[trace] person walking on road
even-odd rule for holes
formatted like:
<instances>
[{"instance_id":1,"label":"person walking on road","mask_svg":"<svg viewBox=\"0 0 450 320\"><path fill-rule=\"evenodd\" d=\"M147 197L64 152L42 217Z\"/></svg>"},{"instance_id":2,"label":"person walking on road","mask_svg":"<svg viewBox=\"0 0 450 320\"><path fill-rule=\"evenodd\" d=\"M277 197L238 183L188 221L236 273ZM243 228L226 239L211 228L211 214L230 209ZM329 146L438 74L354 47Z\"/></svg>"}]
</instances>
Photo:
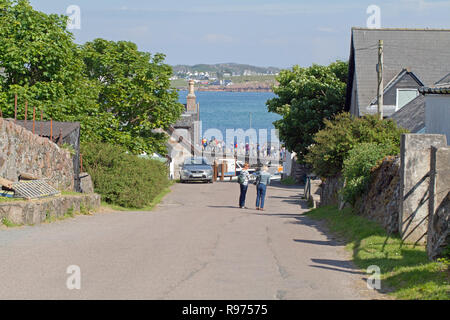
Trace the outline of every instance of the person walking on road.
<instances>
[{"instance_id":1,"label":"person walking on road","mask_svg":"<svg viewBox=\"0 0 450 320\"><path fill-rule=\"evenodd\" d=\"M267 166L263 166L262 170L259 174L256 180L257 197L256 198L256 210L264 211L264 203L266 192L267 186L270 185L270 179L271 175L268 171L268 167Z\"/></svg>"},{"instance_id":2,"label":"person walking on road","mask_svg":"<svg viewBox=\"0 0 450 320\"><path fill-rule=\"evenodd\" d=\"M248 187L249 179L249 175L250 175L248 170L249 168L249 164L245 163L244 167L241 172L238 178L238 181L240 185L240 190L239 207L242 208L246 208L245 205L246 195Z\"/></svg>"}]
</instances>

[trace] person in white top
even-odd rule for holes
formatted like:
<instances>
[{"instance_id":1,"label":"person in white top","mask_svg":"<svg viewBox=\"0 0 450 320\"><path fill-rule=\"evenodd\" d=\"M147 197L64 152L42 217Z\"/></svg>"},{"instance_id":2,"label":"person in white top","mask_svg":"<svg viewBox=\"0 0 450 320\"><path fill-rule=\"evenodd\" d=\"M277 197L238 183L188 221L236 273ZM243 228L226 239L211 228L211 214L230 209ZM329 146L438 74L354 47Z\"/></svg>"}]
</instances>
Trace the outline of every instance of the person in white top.
<instances>
[{"instance_id":1,"label":"person in white top","mask_svg":"<svg viewBox=\"0 0 450 320\"><path fill-rule=\"evenodd\" d=\"M249 177L250 175L248 171L249 167L249 163L245 163L244 167L241 172L238 178L238 180L240 187L239 207L242 208L246 208L245 205L246 195L248 187Z\"/></svg>"}]
</instances>

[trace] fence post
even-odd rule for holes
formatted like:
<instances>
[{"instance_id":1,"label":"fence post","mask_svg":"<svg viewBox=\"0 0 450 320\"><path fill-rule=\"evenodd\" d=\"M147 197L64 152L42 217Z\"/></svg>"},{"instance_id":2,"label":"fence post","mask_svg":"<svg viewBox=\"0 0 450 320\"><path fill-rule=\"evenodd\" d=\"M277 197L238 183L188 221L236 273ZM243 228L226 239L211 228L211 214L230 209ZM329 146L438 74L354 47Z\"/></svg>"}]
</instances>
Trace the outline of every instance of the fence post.
<instances>
[{"instance_id":1,"label":"fence post","mask_svg":"<svg viewBox=\"0 0 450 320\"><path fill-rule=\"evenodd\" d=\"M214 173L214 181L217 181L218 173L218 166L216 160L214 160L214 167L213 165Z\"/></svg>"}]
</instances>

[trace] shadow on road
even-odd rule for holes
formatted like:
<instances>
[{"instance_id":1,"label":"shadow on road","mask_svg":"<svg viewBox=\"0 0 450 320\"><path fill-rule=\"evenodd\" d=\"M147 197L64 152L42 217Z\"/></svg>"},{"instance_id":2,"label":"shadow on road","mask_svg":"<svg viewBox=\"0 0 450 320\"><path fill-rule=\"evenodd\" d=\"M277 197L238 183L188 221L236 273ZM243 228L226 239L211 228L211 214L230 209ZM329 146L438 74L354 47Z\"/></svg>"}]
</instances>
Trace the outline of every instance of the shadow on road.
<instances>
[{"instance_id":1,"label":"shadow on road","mask_svg":"<svg viewBox=\"0 0 450 320\"><path fill-rule=\"evenodd\" d=\"M318 245L335 246L336 246L336 242L327 240L328 241L314 240L297 239L293 239L294 242L304 243Z\"/></svg>"},{"instance_id":2,"label":"shadow on road","mask_svg":"<svg viewBox=\"0 0 450 320\"><path fill-rule=\"evenodd\" d=\"M345 273L358 274L362 275L366 273L359 271L351 271L357 268L354 268L349 270L339 269L334 267L330 267L318 265L308 265L311 267L323 269L334 271L343 272Z\"/></svg>"},{"instance_id":3,"label":"shadow on road","mask_svg":"<svg viewBox=\"0 0 450 320\"><path fill-rule=\"evenodd\" d=\"M283 184L279 181L271 181L269 188L280 189L284 189L293 190L298 189L299 191L304 189L304 185L300 184L290 185L285 185Z\"/></svg>"},{"instance_id":4,"label":"shadow on road","mask_svg":"<svg viewBox=\"0 0 450 320\"><path fill-rule=\"evenodd\" d=\"M207 207L212 208L223 208L236 209L240 209L240 207L238 206L230 206L232 205L228 206L211 206L211 205Z\"/></svg>"}]
</instances>

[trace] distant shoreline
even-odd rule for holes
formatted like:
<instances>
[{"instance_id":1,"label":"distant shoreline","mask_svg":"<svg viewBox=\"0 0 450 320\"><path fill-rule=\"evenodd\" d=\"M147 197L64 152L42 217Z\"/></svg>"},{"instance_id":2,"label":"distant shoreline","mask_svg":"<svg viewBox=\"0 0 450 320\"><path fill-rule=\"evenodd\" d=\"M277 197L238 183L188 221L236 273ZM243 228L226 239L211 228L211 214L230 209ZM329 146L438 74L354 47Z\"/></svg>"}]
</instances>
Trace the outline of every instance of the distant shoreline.
<instances>
[{"instance_id":1,"label":"distant shoreline","mask_svg":"<svg viewBox=\"0 0 450 320\"><path fill-rule=\"evenodd\" d=\"M217 86L213 85L207 86L202 86L196 87L196 91L224 92L273 92L272 83L244 83L240 84L234 84L227 86ZM177 87L176 90L187 90L187 87Z\"/></svg>"},{"instance_id":2,"label":"distant shoreline","mask_svg":"<svg viewBox=\"0 0 450 320\"><path fill-rule=\"evenodd\" d=\"M194 91L211 92L273 92L273 90L269 89L230 89L226 88L220 89L212 89L202 88L198 88ZM177 90L182 91L187 91L187 88L176 88Z\"/></svg>"}]
</instances>

